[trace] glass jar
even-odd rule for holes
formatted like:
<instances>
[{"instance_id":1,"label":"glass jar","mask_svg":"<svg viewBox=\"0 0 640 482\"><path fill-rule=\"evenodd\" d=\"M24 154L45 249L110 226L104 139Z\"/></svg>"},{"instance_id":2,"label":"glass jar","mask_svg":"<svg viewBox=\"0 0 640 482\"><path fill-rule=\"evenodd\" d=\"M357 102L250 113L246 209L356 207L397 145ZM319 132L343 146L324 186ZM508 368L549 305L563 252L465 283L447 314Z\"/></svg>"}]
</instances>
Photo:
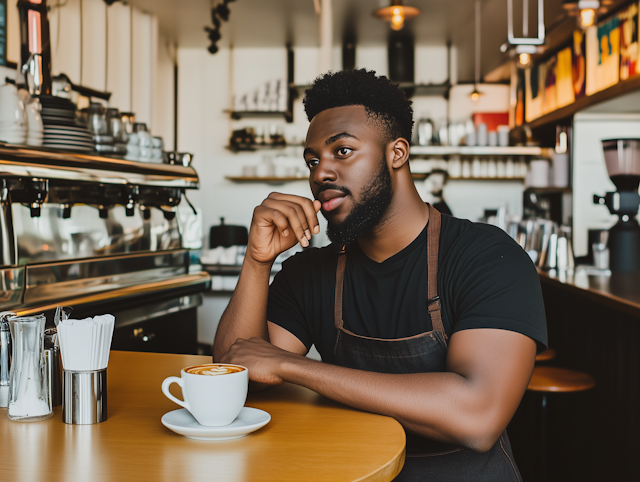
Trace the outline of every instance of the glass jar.
<instances>
[{"instance_id":1,"label":"glass jar","mask_svg":"<svg viewBox=\"0 0 640 482\"><path fill-rule=\"evenodd\" d=\"M46 321L44 315L22 317L13 317L8 319L12 338L12 358L9 385L9 400L6 414L11 421L38 421L50 418L53 414L47 386L44 355L44 330Z\"/></svg>"}]
</instances>

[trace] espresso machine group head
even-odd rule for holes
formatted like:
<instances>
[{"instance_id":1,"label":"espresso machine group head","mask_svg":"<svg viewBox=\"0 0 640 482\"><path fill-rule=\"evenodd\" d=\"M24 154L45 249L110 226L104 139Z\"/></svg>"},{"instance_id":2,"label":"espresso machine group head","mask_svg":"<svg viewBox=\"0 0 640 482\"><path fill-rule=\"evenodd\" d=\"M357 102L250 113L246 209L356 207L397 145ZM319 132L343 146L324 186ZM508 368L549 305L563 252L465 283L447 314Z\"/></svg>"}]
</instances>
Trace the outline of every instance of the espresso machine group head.
<instances>
[{"instance_id":1,"label":"espresso machine group head","mask_svg":"<svg viewBox=\"0 0 640 482\"><path fill-rule=\"evenodd\" d=\"M614 192L607 192L604 196L594 195L594 204L605 204L611 213L618 216L618 222L609 229L608 247L610 254L610 269L614 272L640 272L640 226L636 218L640 204L640 197L638 190L640 183L640 139L608 139L602 141L608 174L618 190Z\"/></svg>"}]
</instances>

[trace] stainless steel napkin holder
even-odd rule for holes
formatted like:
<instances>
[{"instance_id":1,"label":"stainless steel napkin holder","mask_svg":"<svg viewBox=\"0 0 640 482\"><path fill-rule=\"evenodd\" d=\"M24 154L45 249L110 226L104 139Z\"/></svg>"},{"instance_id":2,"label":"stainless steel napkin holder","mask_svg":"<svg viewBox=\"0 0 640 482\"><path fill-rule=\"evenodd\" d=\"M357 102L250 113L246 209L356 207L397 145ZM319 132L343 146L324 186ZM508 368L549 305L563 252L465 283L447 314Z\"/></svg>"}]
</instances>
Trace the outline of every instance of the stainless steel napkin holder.
<instances>
[{"instance_id":1,"label":"stainless steel napkin holder","mask_svg":"<svg viewBox=\"0 0 640 482\"><path fill-rule=\"evenodd\" d=\"M107 420L107 368L101 370L79 371L63 370L62 417L65 424L96 424Z\"/></svg>"}]
</instances>

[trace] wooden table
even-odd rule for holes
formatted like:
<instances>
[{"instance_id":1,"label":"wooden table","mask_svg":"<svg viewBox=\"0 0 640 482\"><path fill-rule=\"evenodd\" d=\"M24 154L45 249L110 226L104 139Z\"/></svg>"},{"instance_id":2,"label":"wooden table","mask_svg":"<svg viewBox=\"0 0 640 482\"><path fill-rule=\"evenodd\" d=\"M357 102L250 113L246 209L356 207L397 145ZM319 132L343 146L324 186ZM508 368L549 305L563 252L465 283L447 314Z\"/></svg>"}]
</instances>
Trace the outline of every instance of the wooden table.
<instances>
[{"instance_id":1,"label":"wooden table","mask_svg":"<svg viewBox=\"0 0 640 482\"><path fill-rule=\"evenodd\" d=\"M43 422L27 423L11 422L0 412L0 478L2 482L55 481L196 481L390 481L398 474L404 463L405 435L399 423L391 418L363 412L338 404L302 387L286 384L249 396L246 406L263 409L271 414L272 421L257 432L238 439L226 441L197 441L175 434L159 422L164 413L179 408L161 393L161 383L166 376L177 375L182 367L210 362L210 357L112 351L108 371L108 421L94 425L67 425L62 422L61 407L57 407L52 418ZM174 394L179 395L181 390L173 384Z\"/></svg>"}]
</instances>

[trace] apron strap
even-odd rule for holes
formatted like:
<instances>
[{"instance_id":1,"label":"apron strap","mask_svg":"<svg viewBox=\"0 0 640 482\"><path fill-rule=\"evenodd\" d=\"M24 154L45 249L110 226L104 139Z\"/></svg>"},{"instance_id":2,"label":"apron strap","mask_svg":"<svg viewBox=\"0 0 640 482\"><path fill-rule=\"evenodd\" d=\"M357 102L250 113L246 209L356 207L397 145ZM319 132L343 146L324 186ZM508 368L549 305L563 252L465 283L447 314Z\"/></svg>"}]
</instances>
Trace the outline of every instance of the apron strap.
<instances>
[{"instance_id":1,"label":"apron strap","mask_svg":"<svg viewBox=\"0 0 640 482\"><path fill-rule=\"evenodd\" d=\"M432 323L433 330L440 331L446 344L447 337L444 328L441 314L439 297L437 291L438 269L439 246L441 229L441 214L432 205L428 204L429 212L429 218L427 230L427 251L428 273L428 310Z\"/></svg>"},{"instance_id":2,"label":"apron strap","mask_svg":"<svg viewBox=\"0 0 640 482\"><path fill-rule=\"evenodd\" d=\"M339 253L336 274L334 312L334 325L339 331L343 326L343 319L342 315L343 307L343 294L344 276L346 264L346 260L345 247L343 247Z\"/></svg>"},{"instance_id":3,"label":"apron strap","mask_svg":"<svg viewBox=\"0 0 640 482\"><path fill-rule=\"evenodd\" d=\"M439 246L441 226L441 213L428 203L429 213L429 219L427 229L427 251L428 273L428 310L432 323L432 329L440 332L446 344L447 337L444 328L441 315L439 297L437 292L438 264ZM336 276L334 304L334 324L337 330L343 329L343 296L344 276L346 264L345 246L339 253L336 272Z\"/></svg>"}]
</instances>

